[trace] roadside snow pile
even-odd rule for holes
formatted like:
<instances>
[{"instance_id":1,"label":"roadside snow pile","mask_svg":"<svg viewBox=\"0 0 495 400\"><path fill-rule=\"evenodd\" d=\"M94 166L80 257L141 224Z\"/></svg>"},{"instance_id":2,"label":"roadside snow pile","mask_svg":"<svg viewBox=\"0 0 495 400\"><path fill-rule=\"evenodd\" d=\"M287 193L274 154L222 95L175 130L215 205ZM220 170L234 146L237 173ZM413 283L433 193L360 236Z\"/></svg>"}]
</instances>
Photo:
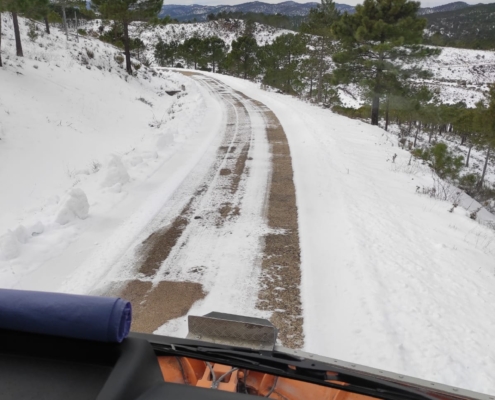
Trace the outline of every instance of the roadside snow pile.
<instances>
[{"instance_id":1,"label":"roadside snow pile","mask_svg":"<svg viewBox=\"0 0 495 400\"><path fill-rule=\"evenodd\" d=\"M85 219L88 217L89 209L89 205L87 197L83 190L79 188L73 188L69 193L66 200L63 202L55 220L58 224L63 225L73 221L77 218L81 219Z\"/></svg>"},{"instance_id":2,"label":"roadside snow pile","mask_svg":"<svg viewBox=\"0 0 495 400\"><path fill-rule=\"evenodd\" d=\"M108 164L106 174L101 184L102 187L111 187L117 185L122 185L129 182L130 178L128 173L124 165L121 160L121 158L113 154Z\"/></svg>"},{"instance_id":3,"label":"roadside snow pile","mask_svg":"<svg viewBox=\"0 0 495 400\"><path fill-rule=\"evenodd\" d=\"M20 25L24 57L16 57L11 15L2 12L2 57L5 66L0 71L0 185L3 189L0 198L0 272L0 287L11 287L48 260L54 258L98 219L134 193L139 184L149 178L187 139L194 131L194 124L204 116L206 108L195 84L179 74L164 72L157 73L143 65L132 77L125 72L119 50L88 36L67 40L62 32L52 27L51 35L45 34L42 25L36 25L37 38L33 41L28 39L29 21L20 17ZM165 93L171 90L180 92L172 97Z\"/></svg>"}]
</instances>

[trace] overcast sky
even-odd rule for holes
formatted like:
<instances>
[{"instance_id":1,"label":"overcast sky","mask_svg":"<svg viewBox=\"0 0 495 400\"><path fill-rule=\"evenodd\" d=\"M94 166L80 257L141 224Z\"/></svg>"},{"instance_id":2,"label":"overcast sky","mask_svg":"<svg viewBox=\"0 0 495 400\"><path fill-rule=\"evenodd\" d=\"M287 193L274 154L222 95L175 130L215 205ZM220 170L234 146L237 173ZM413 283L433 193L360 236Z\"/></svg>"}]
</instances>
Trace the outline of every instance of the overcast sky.
<instances>
[{"instance_id":1,"label":"overcast sky","mask_svg":"<svg viewBox=\"0 0 495 400\"><path fill-rule=\"evenodd\" d=\"M231 5L249 2L255 0L166 0L163 4L191 4L214 5ZM425 0L421 2L423 7L432 7L449 3L456 0ZM335 2L344 4L355 5L363 2L361 0L338 0ZM486 4L495 2L492 0L483 0L469 1L463 0L470 4L475 4L484 3ZM278 3L282 2L282 0L259 0L268 3ZM309 1L301 1L293 0L299 3L304 3ZM315 2L319 2L318 0L314 0Z\"/></svg>"}]
</instances>

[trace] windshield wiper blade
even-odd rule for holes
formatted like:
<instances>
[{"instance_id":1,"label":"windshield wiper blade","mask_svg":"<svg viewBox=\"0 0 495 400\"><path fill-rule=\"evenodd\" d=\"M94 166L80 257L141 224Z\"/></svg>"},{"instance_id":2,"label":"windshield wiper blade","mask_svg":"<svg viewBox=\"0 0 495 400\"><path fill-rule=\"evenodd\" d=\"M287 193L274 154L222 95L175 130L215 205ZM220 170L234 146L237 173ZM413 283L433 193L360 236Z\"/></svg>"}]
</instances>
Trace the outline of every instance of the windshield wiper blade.
<instances>
[{"instance_id":1,"label":"windshield wiper blade","mask_svg":"<svg viewBox=\"0 0 495 400\"><path fill-rule=\"evenodd\" d=\"M304 365L308 362L307 358L295 356L280 352L248 349L235 347L229 348L224 346L220 347L191 344L175 343L165 344L153 345L158 350L169 352L178 355L208 359L226 364L235 362L245 364L241 367L255 367L266 372L293 379L297 379L341 390L353 392L377 398L391 400L434 400L434 398L411 388L376 378L363 376L362 374L344 371L340 368L323 363L311 364L314 366Z\"/></svg>"}]
</instances>

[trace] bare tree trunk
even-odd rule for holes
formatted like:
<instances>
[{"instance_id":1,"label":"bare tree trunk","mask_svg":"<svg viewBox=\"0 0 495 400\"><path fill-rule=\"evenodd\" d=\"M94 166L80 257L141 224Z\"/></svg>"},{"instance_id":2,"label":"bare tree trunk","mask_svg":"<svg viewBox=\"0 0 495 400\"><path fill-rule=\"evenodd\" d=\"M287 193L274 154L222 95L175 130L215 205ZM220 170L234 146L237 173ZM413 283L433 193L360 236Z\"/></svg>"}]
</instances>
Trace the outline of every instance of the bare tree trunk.
<instances>
[{"instance_id":1,"label":"bare tree trunk","mask_svg":"<svg viewBox=\"0 0 495 400\"><path fill-rule=\"evenodd\" d=\"M128 28L128 22L123 20L124 45L124 50L126 62L126 70L129 75L132 75L132 67L130 53L130 44Z\"/></svg>"},{"instance_id":2,"label":"bare tree trunk","mask_svg":"<svg viewBox=\"0 0 495 400\"><path fill-rule=\"evenodd\" d=\"M320 37L318 40L320 41L319 55L318 62L319 65L318 70L318 92L317 99L318 103L321 103L322 96L323 76L323 63L324 65L323 58L323 46L324 48L323 38Z\"/></svg>"},{"instance_id":3,"label":"bare tree trunk","mask_svg":"<svg viewBox=\"0 0 495 400\"><path fill-rule=\"evenodd\" d=\"M49 25L48 16L45 15L44 19L45 25L45 30L47 34L50 34L50 29Z\"/></svg>"},{"instance_id":4,"label":"bare tree trunk","mask_svg":"<svg viewBox=\"0 0 495 400\"><path fill-rule=\"evenodd\" d=\"M486 172L489 157L490 155L491 147L490 144L487 150L485 161L483 169L482 174L479 181L476 186L476 190L478 191L482 188Z\"/></svg>"},{"instance_id":5,"label":"bare tree trunk","mask_svg":"<svg viewBox=\"0 0 495 400\"><path fill-rule=\"evenodd\" d=\"M23 53L21 39L20 34L18 21L18 17L16 12L12 12L12 16L14 28L16 45L16 51L17 56L22 57L23 57Z\"/></svg>"},{"instance_id":6,"label":"bare tree trunk","mask_svg":"<svg viewBox=\"0 0 495 400\"><path fill-rule=\"evenodd\" d=\"M416 132L414 141L413 146L414 147L416 147L417 139L420 129L421 126L421 122L418 121L417 129Z\"/></svg>"},{"instance_id":7,"label":"bare tree trunk","mask_svg":"<svg viewBox=\"0 0 495 400\"><path fill-rule=\"evenodd\" d=\"M66 35L66 39L68 40L68 36L69 36L68 32L68 28L66 16L65 6L64 5L60 6L62 7L63 21L63 23Z\"/></svg>"},{"instance_id":8,"label":"bare tree trunk","mask_svg":"<svg viewBox=\"0 0 495 400\"><path fill-rule=\"evenodd\" d=\"M74 11L76 30L76 41L79 42L78 24L77 14L77 13L78 12Z\"/></svg>"},{"instance_id":9,"label":"bare tree trunk","mask_svg":"<svg viewBox=\"0 0 495 400\"><path fill-rule=\"evenodd\" d=\"M3 65L2 63L1 52L1 38L2 32L1 34L2 28L1 30L2 26L2 22L1 13L0 14L0 67L4 66Z\"/></svg>"},{"instance_id":10,"label":"bare tree trunk","mask_svg":"<svg viewBox=\"0 0 495 400\"><path fill-rule=\"evenodd\" d=\"M471 150L473 146L473 145L474 144L470 143L467 156L466 162L465 166L468 167L469 165L470 156Z\"/></svg>"},{"instance_id":11,"label":"bare tree trunk","mask_svg":"<svg viewBox=\"0 0 495 400\"><path fill-rule=\"evenodd\" d=\"M373 98L372 104L371 117L371 125L375 125L377 126L379 122L379 109L380 99L378 95L376 93Z\"/></svg>"},{"instance_id":12,"label":"bare tree trunk","mask_svg":"<svg viewBox=\"0 0 495 400\"><path fill-rule=\"evenodd\" d=\"M386 107L386 118L385 131L388 131L389 121L389 109L390 101L389 96L387 96Z\"/></svg>"}]
</instances>

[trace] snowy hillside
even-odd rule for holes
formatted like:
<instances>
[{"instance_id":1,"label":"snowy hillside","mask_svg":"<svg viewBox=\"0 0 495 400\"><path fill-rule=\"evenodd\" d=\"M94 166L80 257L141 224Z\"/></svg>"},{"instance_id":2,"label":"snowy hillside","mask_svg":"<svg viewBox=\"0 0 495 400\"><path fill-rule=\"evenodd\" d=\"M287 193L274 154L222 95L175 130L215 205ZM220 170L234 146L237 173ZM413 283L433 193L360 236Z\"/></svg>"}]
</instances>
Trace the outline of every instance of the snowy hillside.
<instances>
[{"instance_id":1,"label":"snowy hillside","mask_svg":"<svg viewBox=\"0 0 495 400\"><path fill-rule=\"evenodd\" d=\"M4 188L0 199L0 257L0 280L3 287L15 285L24 275L55 256L92 223L85 220L87 214L102 217L138 187L140 182L148 178L195 129L195 121L205 113L203 100L196 90L172 97L166 94L165 90L180 90L182 85L190 86L186 80L175 74L172 78L157 74L143 66L135 77L129 77L114 57L121 53L113 47L91 38L81 38L78 44L73 37L69 43L60 31L54 29L51 35L43 34L40 26L38 39L32 43L27 37L27 24L21 19L25 58L15 57L15 46L10 16L4 12L1 16L4 36L2 42L4 67L0 71L0 187ZM183 96L189 98L185 106ZM185 117L176 119L180 113Z\"/></svg>"},{"instance_id":2,"label":"snowy hillside","mask_svg":"<svg viewBox=\"0 0 495 400\"><path fill-rule=\"evenodd\" d=\"M438 57L432 57L421 64L433 73L433 79L427 83L431 88L439 91L441 101L448 104L453 104L464 100L469 107L473 107L479 100L483 99L488 84L495 82L495 53L490 51L450 48L446 46ZM150 61L154 63L154 46L160 39L167 43L173 40L181 42L193 36L204 37L218 36L230 46L232 42L245 32L245 22L241 20L221 20L201 23L183 24L170 24L165 26L147 27L138 23L133 24L131 35L138 37L147 45L146 56ZM254 36L260 46L271 43L274 39L280 35L293 32L256 23ZM358 107L363 101L358 90L351 86L340 92L341 100L345 106ZM99 21L91 21L86 28L91 34L98 35L98 26L102 23Z\"/></svg>"},{"instance_id":3,"label":"snowy hillside","mask_svg":"<svg viewBox=\"0 0 495 400\"><path fill-rule=\"evenodd\" d=\"M483 92L487 90L487 86L495 81L495 53L490 51L463 49L459 49L446 47L442 48L442 52L440 56L432 58L422 64L435 75L431 84L433 88L439 88L441 93L441 98L443 102L452 104L461 101L465 101L469 106L473 106L478 101L483 98Z\"/></svg>"},{"instance_id":4,"label":"snowy hillside","mask_svg":"<svg viewBox=\"0 0 495 400\"><path fill-rule=\"evenodd\" d=\"M36 40L28 40L26 20L20 19L25 57L16 57L10 14L3 13L2 56L4 63L0 76L0 287L88 293L112 280L125 279L130 270L119 268L131 259L124 256L149 228L151 222L165 212L188 210L179 190L188 178L197 183L191 171L214 162L219 149L230 163L239 131L232 132L234 146L224 147L221 136L232 124L226 124L229 111L232 122L242 119L247 139L243 162L253 179L253 192L236 192L247 178L227 193L262 210L268 196L261 189L268 184L274 158L267 137L274 121L265 121L260 109L272 112L290 146L290 173L294 182L301 263L301 291L304 349L315 353L485 393L494 394L495 334L495 230L470 218L475 202L466 195L460 207L420 194L435 183L429 167L410 159L410 153L398 147L397 135L290 97L259 89L261 85L232 77L210 74L187 77L174 71L156 71L141 65L134 76L128 76L122 67L119 50L90 37L68 40L57 28L48 36L39 28ZM207 289L187 310L191 315L209 311L240 312L254 317L271 313L255 307L258 291L259 259L253 237L272 234L261 214L240 213L242 236L232 234L236 210L226 210L232 218L201 232L213 232L202 242L182 243L193 250L184 256L188 270L180 276L195 276L189 283L220 282L214 297ZM485 52L449 50L431 65L443 87L459 78L468 82L454 85L455 97L464 89L464 99L476 94L493 77L493 56ZM186 215L192 222L190 230L200 230L216 197L210 191L234 173L221 164L211 186L185 188L204 195L199 214ZM214 24L160 26L141 36L151 43L160 35L191 33L193 29L204 29L204 35L212 33ZM184 334L186 315L181 314L156 330L164 334ZM219 92L258 107L244 107L242 116L221 104ZM194 249L208 250L216 244L214 256L193 265ZM230 267L229 273L242 277L234 282L217 268L244 265L242 272ZM238 244L246 246L242 257L227 251ZM281 31L257 34L259 39L269 41ZM152 286L152 278L140 274L136 280ZM281 286L272 294L276 298L287 289ZM200 274L205 265L212 266L208 274ZM485 221L494 217L481 209ZM234 39L236 29L223 37ZM177 210L166 201L177 200ZM244 305L238 308L226 297ZM213 78L224 83L215 88ZM281 228L279 236L288 234Z\"/></svg>"}]
</instances>

